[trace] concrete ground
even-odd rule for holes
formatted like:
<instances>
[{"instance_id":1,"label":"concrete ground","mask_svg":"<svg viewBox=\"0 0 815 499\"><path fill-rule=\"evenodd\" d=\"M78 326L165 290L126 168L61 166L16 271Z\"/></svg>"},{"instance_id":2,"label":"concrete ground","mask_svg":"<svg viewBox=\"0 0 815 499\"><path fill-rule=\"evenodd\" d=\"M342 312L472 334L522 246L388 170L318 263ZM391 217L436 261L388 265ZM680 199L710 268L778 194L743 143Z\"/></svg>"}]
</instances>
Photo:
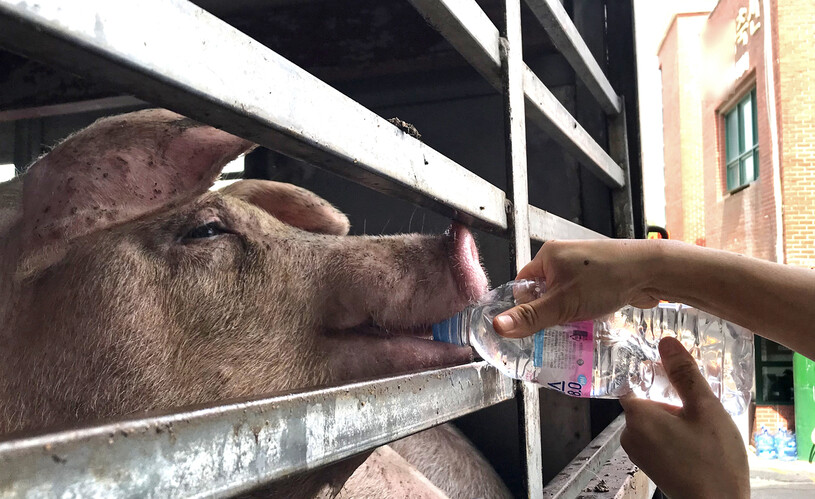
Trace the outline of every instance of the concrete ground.
<instances>
[{"instance_id":1,"label":"concrete ground","mask_svg":"<svg viewBox=\"0 0 815 499\"><path fill-rule=\"evenodd\" d=\"M805 461L793 461L789 462L760 459L748 451L750 466L751 498L756 499L783 499L790 498L801 499L805 497L815 497L815 464L811 464Z\"/></svg>"}]
</instances>

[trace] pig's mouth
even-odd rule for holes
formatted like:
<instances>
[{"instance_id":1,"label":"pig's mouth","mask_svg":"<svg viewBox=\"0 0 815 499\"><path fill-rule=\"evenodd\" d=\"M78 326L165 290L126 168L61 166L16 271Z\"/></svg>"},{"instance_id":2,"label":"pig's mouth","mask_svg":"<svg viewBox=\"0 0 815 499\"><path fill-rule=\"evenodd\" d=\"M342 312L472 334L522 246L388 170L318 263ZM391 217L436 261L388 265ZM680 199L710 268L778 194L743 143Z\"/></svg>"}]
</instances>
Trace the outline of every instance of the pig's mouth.
<instances>
[{"instance_id":1,"label":"pig's mouth","mask_svg":"<svg viewBox=\"0 0 815 499\"><path fill-rule=\"evenodd\" d=\"M471 362L473 356L471 348L432 341L432 324L449 318L480 297L487 291L488 280L480 263L479 254L472 235L464 226L454 223L440 239L446 251L450 275L444 277L448 296L435 296L418 312L414 311L409 318L390 325L385 321L379 322L375 313L362 323L348 329L336 330L330 334L347 354L357 357L364 357L364 369L356 363L347 363L341 368L345 378L356 378L399 373Z\"/></svg>"}]
</instances>

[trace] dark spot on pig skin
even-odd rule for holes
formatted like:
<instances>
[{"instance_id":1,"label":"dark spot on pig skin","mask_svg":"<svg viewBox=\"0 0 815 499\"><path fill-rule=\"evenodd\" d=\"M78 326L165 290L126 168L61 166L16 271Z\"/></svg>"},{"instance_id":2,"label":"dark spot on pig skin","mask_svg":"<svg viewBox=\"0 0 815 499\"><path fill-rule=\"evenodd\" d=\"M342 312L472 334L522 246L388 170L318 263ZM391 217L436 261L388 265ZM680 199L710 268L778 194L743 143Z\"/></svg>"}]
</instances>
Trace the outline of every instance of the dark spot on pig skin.
<instances>
[{"instance_id":1,"label":"dark spot on pig skin","mask_svg":"<svg viewBox=\"0 0 815 499\"><path fill-rule=\"evenodd\" d=\"M44 207L43 213L47 213L49 212L51 207L49 206L51 205Z\"/></svg>"},{"instance_id":2,"label":"dark spot on pig skin","mask_svg":"<svg viewBox=\"0 0 815 499\"><path fill-rule=\"evenodd\" d=\"M584 260L584 262L583 262L585 266L587 266L591 263L590 262L589 260Z\"/></svg>"},{"instance_id":3,"label":"dark spot on pig skin","mask_svg":"<svg viewBox=\"0 0 815 499\"><path fill-rule=\"evenodd\" d=\"M186 117L172 122L170 123L177 128L182 131L190 128L197 128L203 126L202 124Z\"/></svg>"},{"instance_id":4,"label":"dark spot on pig skin","mask_svg":"<svg viewBox=\"0 0 815 499\"><path fill-rule=\"evenodd\" d=\"M73 207L70 209L70 213L73 215L75 215L76 214L78 210L77 211L77 207Z\"/></svg>"}]
</instances>

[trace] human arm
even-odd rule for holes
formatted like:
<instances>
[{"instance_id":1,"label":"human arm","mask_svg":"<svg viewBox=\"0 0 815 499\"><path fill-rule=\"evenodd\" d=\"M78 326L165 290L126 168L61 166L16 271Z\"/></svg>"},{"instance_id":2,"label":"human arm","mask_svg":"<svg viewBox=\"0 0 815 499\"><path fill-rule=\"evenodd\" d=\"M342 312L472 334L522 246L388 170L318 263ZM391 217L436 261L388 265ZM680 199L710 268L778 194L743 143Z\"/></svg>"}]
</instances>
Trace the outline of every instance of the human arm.
<instances>
[{"instance_id":1,"label":"human arm","mask_svg":"<svg viewBox=\"0 0 815 499\"><path fill-rule=\"evenodd\" d=\"M661 299L685 303L741 325L811 358L815 358L815 333L811 332L815 321L815 271L777 264L728 252L666 240L600 240L596 241L548 241L533 260L519 272L518 278L544 278L547 284L546 293L538 300L518 306L498 316L493 324L501 335L517 337L524 336L553 325L594 318L614 311L628 303L643 308L654 306ZM511 325L503 323L501 317L511 317Z\"/></svg>"},{"instance_id":2,"label":"human arm","mask_svg":"<svg viewBox=\"0 0 815 499\"><path fill-rule=\"evenodd\" d=\"M696 363L679 342L672 338L665 338L659 343L660 354L669 379L684 403L682 408L632 397L620 399L626 414L626 427L621 436L621 444L634 464L638 465L671 499L694 498L746 498L750 496L749 469L745 448L737 428L700 373Z\"/></svg>"}]
</instances>

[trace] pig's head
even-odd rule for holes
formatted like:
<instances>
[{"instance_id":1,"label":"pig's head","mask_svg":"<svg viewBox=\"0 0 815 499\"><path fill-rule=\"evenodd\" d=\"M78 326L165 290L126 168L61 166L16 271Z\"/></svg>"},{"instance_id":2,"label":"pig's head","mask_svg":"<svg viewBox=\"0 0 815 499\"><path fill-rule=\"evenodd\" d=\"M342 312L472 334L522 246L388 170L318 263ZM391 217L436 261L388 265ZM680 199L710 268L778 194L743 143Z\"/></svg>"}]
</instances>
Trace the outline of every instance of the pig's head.
<instances>
[{"instance_id":1,"label":"pig's head","mask_svg":"<svg viewBox=\"0 0 815 499\"><path fill-rule=\"evenodd\" d=\"M451 315L486 290L486 280L470 233L456 224L443 236L350 237L347 217L313 193L288 184L251 180L237 182L218 192L207 191L225 163L252 147L249 142L166 111L151 110L101 120L64 141L30 168L24 178L0 186L0 252L3 275L0 295L0 433L243 396L293 390L468 361L470 349L427 341L427 325Z\"/></svg>"}]
</instances>

